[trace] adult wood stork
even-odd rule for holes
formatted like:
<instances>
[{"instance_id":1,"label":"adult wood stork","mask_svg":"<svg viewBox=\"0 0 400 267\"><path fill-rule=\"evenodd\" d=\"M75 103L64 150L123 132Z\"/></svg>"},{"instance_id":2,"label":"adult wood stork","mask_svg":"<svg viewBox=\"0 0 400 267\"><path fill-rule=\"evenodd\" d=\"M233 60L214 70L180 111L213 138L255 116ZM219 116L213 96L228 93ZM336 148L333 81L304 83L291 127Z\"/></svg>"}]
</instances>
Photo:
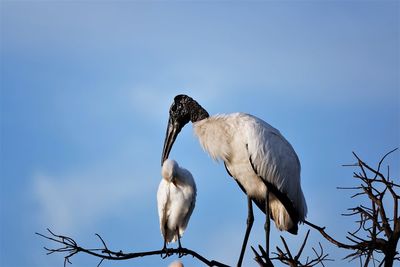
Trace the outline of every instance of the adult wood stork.
<instances>
[{"instance_id":1,"label":"adult wood stork","mask_svg":"<svg viewBox=\"0 0 400 267\"><path fill-rule=\"evenodd\" d=\"M187 226L190 217L195 206L196 196L196 185L192 175L189 171L179 166L176 161L168 159L163 162L161 173L163 176L158 188L157 195L158 210L161 233L164 239L164 244L163 248L167 253L167 249L166 244L178 240L179 248L181 248L181 244L180 240Z\"/></svg>"},{"instance_id":2,"label":"adult wood stork","mask_svg":"<svg viewBox=\"0 0 400 267\"><path fill-rule=\"evenodd\" d=\"M169 111L169 118L162 155L162 163L167 159L178 134L187 123L191 121L195 132L202 146L210 155L214 159L223 161L229 175L233 177L248 198L248 209L247 226L238 263L241 266L248 239L254 219L252 205L253 201L259 209L266 214L265 228L266 232L266 252L269 253L269 231L270 225L269 220L270 216L275 222L276 227L280 230L284 230L297 235L298 223L305 220L307 209L306 202L300 184L300 162L293 148L278 130L259 118L248 114L238 113L210 116L206 110L192 98L186 95L176 95Z\"/></svg>"}]
</instances>

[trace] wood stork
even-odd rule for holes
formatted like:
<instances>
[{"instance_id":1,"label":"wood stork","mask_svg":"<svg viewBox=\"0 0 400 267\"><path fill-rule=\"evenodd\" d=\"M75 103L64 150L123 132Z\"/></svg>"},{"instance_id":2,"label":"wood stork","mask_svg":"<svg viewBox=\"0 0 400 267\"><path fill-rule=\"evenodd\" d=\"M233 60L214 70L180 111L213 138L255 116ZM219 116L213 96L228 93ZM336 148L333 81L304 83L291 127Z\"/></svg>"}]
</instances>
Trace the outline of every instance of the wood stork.
<instances>
[{"instance_id":1,"label":"wood stork","mask_svg":"<svg viewBox=\"0 0 400 267\"><path fill-rule=\"evenodd\" d=\"M163 162L161 173L163 176L158 188L157 195L158 210L161 233L164 239L164 243L163 250L167 251L166 244L178 240L179 245L179 249L182 248L180 240L187 226L190 217L195 206L196 196L196 185L192 175L189 171L179 166L176 161L168 159ZM167 252L165 256L169 256Z\"/></svg>"},{"instance_id":2,"label":"wood stork","mask_svg":"<svg viewBox=\"0 0 400 267\"><path fill-rule=\"evenodd\" d=\"M187 123L191 121L195 132L204 150L206 150L214 160L222 160L229 175L233 177L248 198L248 209L247 226L238 263L241 266L248 239L254 219L252 205L253 201L259 209L266 214L265 228L266 232L266 252L269 253L269 217L273 219L277 228L297 235L298 223L305 220L307 209L306 202L300 184L300 162L293 148L278 130L259 118L248 114L238 113L210 116L206 110L192 98L186 95L176 95L169 111L169 118L162 155L162 163L167 159L178 134Z\"/></svg>"}]
</instances>

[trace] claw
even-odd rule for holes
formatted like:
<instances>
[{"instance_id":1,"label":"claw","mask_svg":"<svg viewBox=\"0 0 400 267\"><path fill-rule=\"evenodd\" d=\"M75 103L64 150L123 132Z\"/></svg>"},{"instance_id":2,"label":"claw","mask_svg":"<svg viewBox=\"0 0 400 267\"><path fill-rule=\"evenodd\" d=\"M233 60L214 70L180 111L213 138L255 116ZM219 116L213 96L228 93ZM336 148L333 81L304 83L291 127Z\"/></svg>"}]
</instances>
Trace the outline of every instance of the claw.
<instances>
[{"instance_id":1,"label":"claw","mask_svg":"<svg viewBox=\"0 0 400 267\"><path fill-rule=\"evenodd\" d=\"M180 245L178 248L178 257L180 258L184 256L185 254L184 252L183 254L182 248Z\"/></svg>"},{"instance_id":2,"label":"claw","mask_svg":"<svg viewBox=\"0 0 400 267\"><path fill-rule=\"evenodd\" d=\"M163 253L160 254L162 258L163 259L164 259L172 255L172 253L170 253L168 248L164 248L162 249Z\"/></svg>"},{"instance_id":3,"label":"claw","mask_svg":"<svg viewBox=\"0 0 400 267\"><path fill-rule=\"evenodd\" d=\"M164 259L170 256L171 255L173 254L168 252L170 251L169 250L166 246L166 241L164 241L164 245L162 249L162 253L159 255L163 258L161 259Z\"/></svg>"}]
</instances>

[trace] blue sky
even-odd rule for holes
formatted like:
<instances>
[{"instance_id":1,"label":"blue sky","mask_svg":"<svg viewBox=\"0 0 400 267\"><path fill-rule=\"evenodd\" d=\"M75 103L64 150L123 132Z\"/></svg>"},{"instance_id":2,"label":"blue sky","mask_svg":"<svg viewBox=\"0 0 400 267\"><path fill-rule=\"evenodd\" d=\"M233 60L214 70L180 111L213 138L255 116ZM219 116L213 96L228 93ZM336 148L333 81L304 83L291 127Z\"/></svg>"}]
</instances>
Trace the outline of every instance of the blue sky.
<instances>
[{"instance_id":1,"label":"blue sky","mask_svg":"<svg viewBox=\"0 0 400 267\"><path fill-rule=\"evenodd\" d=\"M302 166L302 185L309 209L308 220L327 227L327 231L344 240L346 231L353 229L352 220L339 215L355 203L346 192L337 191L336 186L354 185L351 169L340 166L354 161L351 152L355 151L373 165L388 151L400 145L400 7L398 1L316 1L252 2L230 1L216 3L176 1L171 2L13 1L0 1L1 108L0 265L12 267L39 266L63 266L62 255L45 256L42 246L52 246L33 234L49 228L56 232L72 236L87 246L100 245L93 234L100 233L113 249L129 251L154 250L162 247L156 208L156 191L160 178L160 159L170 103L176 94L185 93L193 97L212 114L241 111L256 115L279 129L292 144L299 156ZM230 264L235 264L244 232L246 217L246 199L236 184L225 172L223 165L213 162L201 148L188 125L180 135L170 155L194 174L198 189L197 203L182 244L209 257ZM174 259L162 260L157 256L123 262L104 262L102 266L166 266ZM271 246L281 245L278 234L283 234L296 251L308 228L302 225L298 238L272 229ZM257 210L250 245L264 244L263 217ZM347 254L323 241L324 250L337 260L326 266L344 266L346 262L339 260ZM97 260L86 255L72 258L73 266L96 266ZM396 152L388 160L392 175L399 177L400 152ZM312 230L307 253L322 239ZM186 256L182 261L188 266L202 266ZM246 266L255 266L249 249L245 260Z\"/></svg>"}]
</instances>

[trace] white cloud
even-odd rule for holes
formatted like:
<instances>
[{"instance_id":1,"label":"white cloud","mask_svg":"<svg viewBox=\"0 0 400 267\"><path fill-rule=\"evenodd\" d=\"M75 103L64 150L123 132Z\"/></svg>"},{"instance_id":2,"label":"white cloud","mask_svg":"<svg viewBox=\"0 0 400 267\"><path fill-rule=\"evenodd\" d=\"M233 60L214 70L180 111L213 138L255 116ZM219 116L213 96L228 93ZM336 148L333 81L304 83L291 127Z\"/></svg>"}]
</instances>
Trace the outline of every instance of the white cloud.
<instances>
[{"instance_id":1,"label":"white cloud","mask_svg":"<svg viewBox=\"0 0 400 267\"><path fill-rule=\"evenodd\" d=\"M52 175L41 173L34 174L34 194L39 204L39 213L41 222L47 226L56 228L62 231L75 231L92 226L99 222L102 218L106 218L117 212L121 212L127 208L127 203L136 203L152 190L153 184L147 181L142 183L140 177L132 177L129 175L122 176L118 174L112 174L108 171L99 169L86 172L56 175Z\"/></svg>"}]
</instances>

